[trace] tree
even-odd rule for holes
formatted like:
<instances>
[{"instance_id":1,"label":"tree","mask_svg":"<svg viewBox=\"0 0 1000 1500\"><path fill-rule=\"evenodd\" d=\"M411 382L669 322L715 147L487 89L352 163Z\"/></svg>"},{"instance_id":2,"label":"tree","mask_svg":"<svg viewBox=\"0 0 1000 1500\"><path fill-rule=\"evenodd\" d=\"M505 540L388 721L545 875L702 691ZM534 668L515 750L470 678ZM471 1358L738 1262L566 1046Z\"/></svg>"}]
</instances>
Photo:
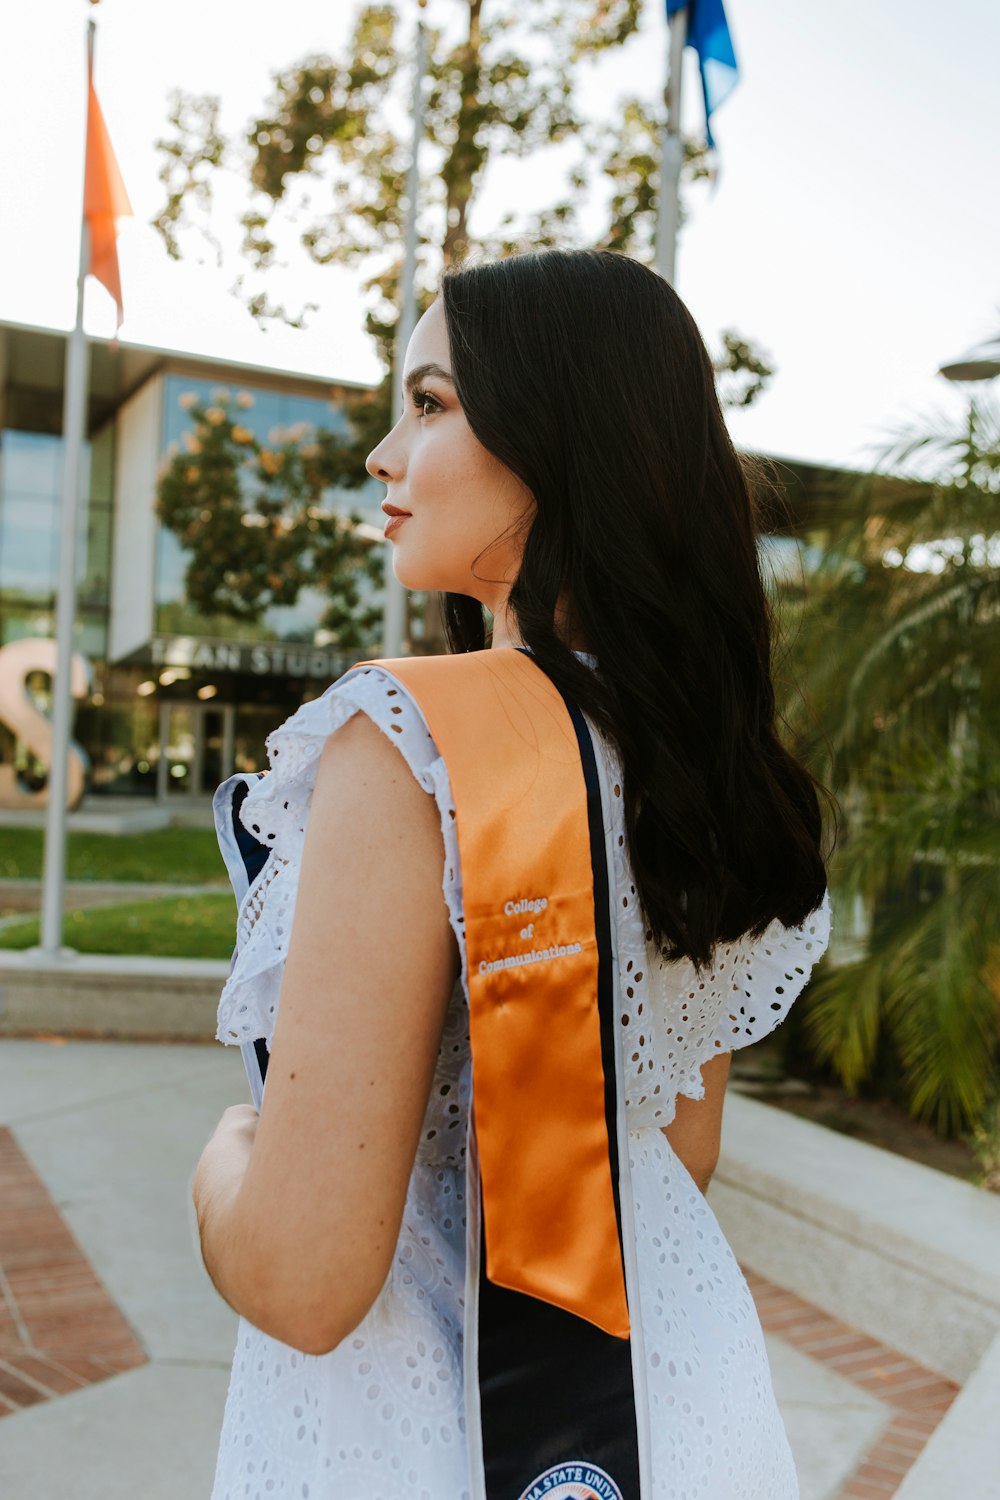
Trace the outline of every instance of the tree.
<instances>
[{"instance_id":1,"label":"tree","mask_svg":"<svg viewBox=\"0 0 1000 1500\"><path fill-rule=\"evenodd\" d=\"M1000 1027L1000 631L1000 404L987 396L970 399L960 423L943 416L900 434L880 458L882 471L832 499L813 523L825 532L825 554L796 624L795 658L808 701L819 709L812 724L792 702L788 709L803 754L840 797L845 816L843 845L834 866L834 888L844 925L855 915L856 951L826 962L811 991L806 1025L814 1047L852 1090L879 1073L896 1079L913 1113L948 1133L980 1127L997 1106L996 1062Z\"/></svg>"},{"instance_id":2,"label":"tree","mask_svg":"<svg viewBox=\"0 0 1000 1500\"><path fill-rule=\"evenodd\" d=\"M622 101L613 126L584 120L575 103L575 86L584 63L627 41L638 29L643 0L541 0L527 8L512 0L452 0L450 31L429 28L424 162L419 231L418 308L428 306L441 270L478 251L497 257L523 248L594 243L652 260L660 125L652 103L635 97ZM225 140L218 127L219 100L175 94L169 119L172 134L159 142L167 199L155 222L171 255L181 255L180 234L207 222L215 173L229 165L245 180L252 198L242 218L242 253L255 284L242 272L233 287L256 318L303 323L310 307L291 312L270 300L265 284L293 224L305 251L315 263L366 268L366 322L387 370L377 393L352 393L345 403L362 459L390 424L391 363L406 207L404 197L410 133L397 125L409 80L399 77L400 48L409 40L394 5L375 3L360 8L344 57L309 57L275 74L272 95L240 143ZM522 159L544 148L569 144L579 148L562 189L542 212L506 215L491 231L474 231L471 218L487 164L505 156ZM730 400L749 405L773 372L763 356L733 330L726 330L717 364ZM595 241L582 224L587 201L601 181L609 192L603 229ZM711 175L705 145L685 142L685 182Z\"/></svg>"},{"instance_id":3,"label":"tree","mask_svg":"<svg viewBox=\"0 0 1000 1500\"><path fill-rule=\"evenodd\" d=\"M294 604L304 587L320 588L329 600L321 623L329 642L345 647L365 646L380 614L363 595L362 579L376 586L383 580L381 551L359 532L360 516L344 517L329 504L329 491L356 483L357 460L353 443L328 430L299 428L273 434L275 441L265 445L240 419L254 401L249 392L230 393L220 388L209 405L191 394L181 402L190 410L192 425L177 450L167 455L158 478L157 509L161 519L190 549L184 589L188 600L202 614L256 623L268 606Z\"/></svg>"}]
</instances>

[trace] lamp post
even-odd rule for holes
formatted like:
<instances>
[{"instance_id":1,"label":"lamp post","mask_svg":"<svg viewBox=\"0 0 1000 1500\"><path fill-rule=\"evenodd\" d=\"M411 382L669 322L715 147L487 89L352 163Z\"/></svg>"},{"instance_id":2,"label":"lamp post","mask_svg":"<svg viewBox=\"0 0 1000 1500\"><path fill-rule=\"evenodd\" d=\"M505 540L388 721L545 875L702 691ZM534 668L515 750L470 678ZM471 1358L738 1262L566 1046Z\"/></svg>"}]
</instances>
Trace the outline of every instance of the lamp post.
<instances>
[{"instance_id":1,"label":"lamp post","mask_svg":"<svg viewBox=\"0 0 1000 1500\"><path fill-rule=\"evenodd\" d=\"M954 717L950 741L950 753L958 766L977 750L982 691L982 674L975 662L967 659L954 671L954 683L961 693ZM967 383L987 381L1000 375L1000 337L995 337L974 346L963 354L939 367L938 373L953 383ZM968 405L969 440L971 445L976 431L977 417L975 396L970 393ZM967 631L973 627L972 612L967 598L960 604L962 624ZM953 890L959 873L954 866L945 869L946 890Z\"/></svg>"},{"instance_id":2,"label":"lamp post","mask_svg":"<svg viewBox=\"0 0 1000 1500\"><path fill-rule=\"evenodd\" d=\"M991 379L1000 374L1000 338L993 338L975 346L957 358L946 363L939 367L938 373L952 382L971 382Z\"/></svg>"}]
</instances>

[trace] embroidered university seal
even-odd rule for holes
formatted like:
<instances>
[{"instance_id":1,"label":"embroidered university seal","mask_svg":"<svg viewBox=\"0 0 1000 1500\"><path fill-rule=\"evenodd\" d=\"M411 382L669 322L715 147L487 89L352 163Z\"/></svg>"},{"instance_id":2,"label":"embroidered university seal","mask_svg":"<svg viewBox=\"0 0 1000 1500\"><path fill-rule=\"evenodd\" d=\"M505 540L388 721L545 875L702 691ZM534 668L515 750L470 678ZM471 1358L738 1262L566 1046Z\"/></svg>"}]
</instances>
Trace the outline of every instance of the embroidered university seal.
<instances>
[{"instance_id":1,"label":"embroidered university seal","mask_svg":"<svg viewBox=\"0 0 1000 1500\"><path fill-rule=\"evenodd\" d=\"M518 1500L623 1500L621 1490L604 1470L591 1464L570 1462L552 1467L529 1484L522 1493Z\"/></svg>"}]
</instances>

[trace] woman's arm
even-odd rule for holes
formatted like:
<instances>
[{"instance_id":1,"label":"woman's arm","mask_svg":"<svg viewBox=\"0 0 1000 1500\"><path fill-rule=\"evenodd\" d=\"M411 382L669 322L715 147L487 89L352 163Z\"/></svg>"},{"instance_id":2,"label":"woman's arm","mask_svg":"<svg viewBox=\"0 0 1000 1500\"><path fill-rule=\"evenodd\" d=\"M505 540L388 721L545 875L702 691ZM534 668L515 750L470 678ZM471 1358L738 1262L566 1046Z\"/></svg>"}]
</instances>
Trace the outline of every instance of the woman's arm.
<instances>
[{"instance_id":1,"label":"woman's arm","mask_svg":"<svg viewBox=\"0 0 1000 1500\"><path fill-rule=\"evenodd\" d=\"M306 832L296 907L260 1118L255 1130L239 1111L228 1111L198 1166L194 1188L205 1265L223 1298L262 1330L305 1352L325 1353L356 1327L379 1293L390 1268L450 995L461 964L441 888L444 852L436 801L419 787L396 748L366 716L358 713L330 738L323 752Z\"/></svg>"},{"instance_id":2,"label":"woman's arm","mask_svg":"<svg viewBox=\"0 0 1000 1500\"><path fill-rule=\"evenodd\" d=\"M718 1160L720 1146L723 1107L731 1057L731 1052L724 1052L702 1066L701 1073L705 1091L703 1099L695 1100L683 1095L677 1096L675 1119L662 1130L670 1145L703 1194L707 1189Z\"/></svg>"}]
</instances>

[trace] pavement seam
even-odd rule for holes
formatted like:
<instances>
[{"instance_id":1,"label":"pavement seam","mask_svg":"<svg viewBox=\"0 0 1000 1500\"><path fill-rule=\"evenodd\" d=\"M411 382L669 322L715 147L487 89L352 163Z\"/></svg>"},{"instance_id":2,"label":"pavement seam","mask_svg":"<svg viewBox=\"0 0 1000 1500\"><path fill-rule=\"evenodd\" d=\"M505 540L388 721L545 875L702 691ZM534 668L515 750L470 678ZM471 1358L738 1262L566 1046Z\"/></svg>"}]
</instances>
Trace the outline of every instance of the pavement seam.
<instances>
[{"instance_id":1,"label":"pavement seam","mask_svg":"<svg viewBox=\"0 0 1000 1500\"><path fill-rule=\"evenodd\" d=\"M4 1303L11 1317L22 1343L27 1347L30 1343L30 1336L21 1316L18 1306L2 1266L0 1264L0 1290L3 1296Z\"/></svg>"},{"instance_id":2,"label":"pavement seam","mask_svg":"<svg viewBox=\"0 0 1000 1500\"><path fill-rule=\"evenodd\" d=\"M110 1294L63 1215L58 1204L12 1130L4 1126L0 1130L0 1199L11 1205L11 1212L0 1221L0 1276L3 1294L4 1325L0 1330L0 1418L41 1401L52 1401L69 1392L49 1375L73 1381L79 1389L148 1363L148 1355L126 1315Z\"/></svg>"},{"instance_id":3,"label":"pavement seam","mask_svg":"<svg viewBox=\"0 0 1000 1500\"><path fill-rule=\"evenodd\" d=\"M829 1500L868 1500L878 1491L883 1500L890 1499L945 1415L961 1386L903 1354L757 1273L745 1271L763 1329L886 1407L886 1419L837 1494ZM864 1350L844 1353L845 1343L864 1339ZM897 1449L893 1440L903 1431L907 1439ZM861 1360L864 1366L852 1372L850 1365ZM921 1389L928 1392L925 1402L920 1399Z\"/></svg>"}]
</instances>

